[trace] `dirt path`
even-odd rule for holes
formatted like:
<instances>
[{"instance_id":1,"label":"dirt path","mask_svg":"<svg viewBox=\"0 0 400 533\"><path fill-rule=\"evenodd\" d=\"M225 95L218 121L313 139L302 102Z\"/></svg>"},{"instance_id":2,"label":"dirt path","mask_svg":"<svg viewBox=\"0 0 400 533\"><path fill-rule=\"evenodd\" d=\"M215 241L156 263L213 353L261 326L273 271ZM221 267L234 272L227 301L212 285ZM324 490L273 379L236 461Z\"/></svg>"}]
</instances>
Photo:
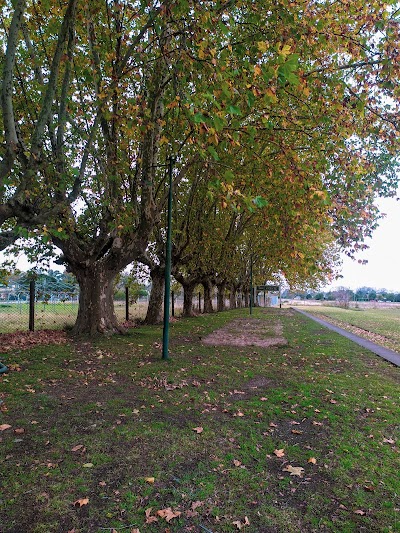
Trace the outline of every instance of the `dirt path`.
<instances>
[{"instance_id":1,"label":"dirt path","mask_svg":"<svg viewBox=\"0 0 400 533\"><path fill-rule=\"evenodd\" d=\"M202 340L203 344L214 345L243 346L250 346L267 347L275 345L283 345L287 343L286 339L282 335L283 328L280 321L275 321L271 322L259 319L237 318L228 323L224 327L213 332Z\"/></svg>"}]
</instances>

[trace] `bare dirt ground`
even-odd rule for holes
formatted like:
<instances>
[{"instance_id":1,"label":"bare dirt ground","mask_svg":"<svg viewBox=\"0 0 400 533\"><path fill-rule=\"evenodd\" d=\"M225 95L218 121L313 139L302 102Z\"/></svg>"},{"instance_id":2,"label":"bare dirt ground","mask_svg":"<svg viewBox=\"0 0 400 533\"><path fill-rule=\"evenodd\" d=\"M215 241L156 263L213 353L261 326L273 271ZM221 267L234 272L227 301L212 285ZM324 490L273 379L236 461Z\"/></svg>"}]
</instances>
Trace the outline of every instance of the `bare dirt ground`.
<instances>
[{"instance_id":1,"label":"bare dirt ground","mask_svg":"<svg viewBox=\"0 0 400 533\"><path fill-rule=\"evenodd\" d=\"M222 328L213 332L202 340L203 344L214 345L243 346L250 346L267 347L275 345L283 345L287 343L286 339L282 335L282 325L280 321L275 321L271 323L264 320L257 319L237 318L226 325Z\"/></svg>"}]
</instances>

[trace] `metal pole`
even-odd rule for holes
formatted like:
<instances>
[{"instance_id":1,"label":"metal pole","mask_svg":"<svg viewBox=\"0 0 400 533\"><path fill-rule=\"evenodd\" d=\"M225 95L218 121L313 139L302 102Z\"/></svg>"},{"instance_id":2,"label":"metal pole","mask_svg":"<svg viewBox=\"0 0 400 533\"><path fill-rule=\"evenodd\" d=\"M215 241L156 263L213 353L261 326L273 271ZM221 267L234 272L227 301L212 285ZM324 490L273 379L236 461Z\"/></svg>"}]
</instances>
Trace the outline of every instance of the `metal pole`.
<instances>
[{"instance_id":1,"label":"metal pole","mask_svg":"<svg viewBox=\"0 0 400 533\"><path fill-rule=\"evenodd\" d=\"M127 285L125 288L125 315L126 321L129 321L129 289Z\"/></svg>"},{"instance_id":2,"label":"metal pole","mask_svg":"<svg viewBox=\"0 0 400 533\"><path fill-rule=\"evenodd\" d=\"M253 264L253 255L251 255L250 272L250 315L252 314L253 306Z\"/></svg>"},{"instance_id":3,"label":"metal pole","mask_svg":"<svg viewBox=\"0 0 400 533\"><path fill-rule=\"evenodd\" d=\"M29 329L30 331L34 331L35 314L35 281L31 279L29 287Z\"/></svg>"},{"instance_id":4,"label":"metal pole","mask_svg":"<svg viewBox=\"0 0 400 533\"><path fill-rule=\"evenodd\" d=\"M162 360L168 360L169 330L170 293L171 279L171 260L172 244L171 240L172 212L172 180L173 160L171 156L169 159L169 184L168 201L167 224L166 256L165 275L164 309L163 333L163 337Z\"/></svg>"}]
</instances>

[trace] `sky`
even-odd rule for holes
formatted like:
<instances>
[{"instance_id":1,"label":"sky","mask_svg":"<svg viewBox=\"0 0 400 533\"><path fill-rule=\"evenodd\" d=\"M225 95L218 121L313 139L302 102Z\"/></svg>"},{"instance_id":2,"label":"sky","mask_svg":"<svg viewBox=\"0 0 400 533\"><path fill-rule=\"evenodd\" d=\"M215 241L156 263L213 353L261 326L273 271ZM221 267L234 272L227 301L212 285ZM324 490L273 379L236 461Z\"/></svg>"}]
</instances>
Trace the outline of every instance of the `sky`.
<instances>
[{"instance_id":1,"label":"sky","mask_svg":"<svg viewBox=\"0 0 400 533\"><path fill-rule=\"evenodd\" d=\"M347 257L343 256L343 265L341 269L342 278L335 281L323 288L324 291L340 286L352 289L356 289L364 286L379 289L385 288L389 291L400 292L400 201L395 198L381 198L376 202L382 213L386 213L386 217L381 220L379 226L374 232L371 238L364 241L370 248L356 255L356 260L352 260ZM366 259L368 263L364 265L356 261ZM400 196L399 190L397 196Z\"/></svg>"}]
</instances>

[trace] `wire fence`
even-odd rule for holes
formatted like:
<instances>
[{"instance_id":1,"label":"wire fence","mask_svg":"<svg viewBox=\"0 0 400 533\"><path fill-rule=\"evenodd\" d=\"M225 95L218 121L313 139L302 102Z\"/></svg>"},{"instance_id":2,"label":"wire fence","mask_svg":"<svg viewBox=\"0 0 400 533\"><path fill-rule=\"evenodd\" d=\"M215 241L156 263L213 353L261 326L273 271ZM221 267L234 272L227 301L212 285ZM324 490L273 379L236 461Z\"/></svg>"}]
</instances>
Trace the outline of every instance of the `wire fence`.
<instances>
[{"instance_id":1,"label":"wire fence","mask_svg":"<svg viewBox=\"0 0 400 533\"><path fill-rule=\"evenodd\" d=\"M76 321L79 304L79 294L77 286L53 287L48 285L44 287L31 281L30 283L22 285L14 284L10 287L0 289L0 334L31 330L62 329L67 329L72 327ZM133 320L144 319L146 315L148 306L148 296L142 297L132 304L127 291L124 299L119 292L120 298L114 301L114 307L117 318L122 323L128 319ZM183 294L171 294L171 316L179 317L182 313L183 307ZM199 294L193 298L193 309L195 313L203 313L203 296ZM218 306L215 298L213 302L214 310ZM229 301L225 299L225 306L229 307Z\"/></svg>"}]
</instances>

